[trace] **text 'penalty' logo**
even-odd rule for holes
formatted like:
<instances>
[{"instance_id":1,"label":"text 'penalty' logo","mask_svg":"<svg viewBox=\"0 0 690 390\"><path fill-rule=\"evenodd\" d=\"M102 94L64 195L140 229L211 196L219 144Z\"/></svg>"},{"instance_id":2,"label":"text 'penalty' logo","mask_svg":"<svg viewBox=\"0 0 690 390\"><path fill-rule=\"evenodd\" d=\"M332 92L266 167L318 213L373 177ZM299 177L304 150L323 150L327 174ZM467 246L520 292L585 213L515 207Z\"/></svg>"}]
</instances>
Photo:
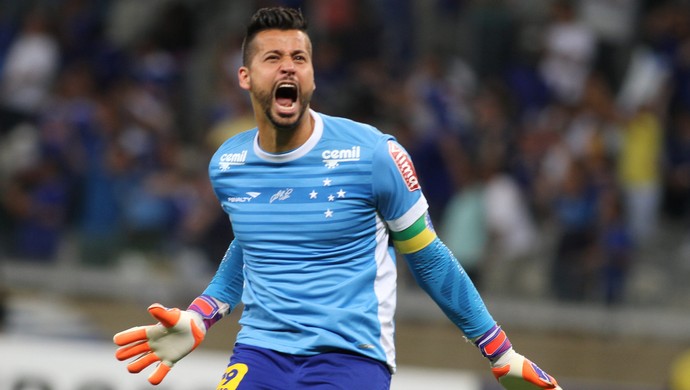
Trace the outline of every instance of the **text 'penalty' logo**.
<instances>
[{"instance_id":1,"label":"text 'penalty' logo","mask_svg":"<svg viewBox=\"0 0 690 390\"><path fill-rule=\"evenodd\" d=\"M259 192L246 192L246 196L241 196L229 197L228 196L227 201L231 203L244 203L249 202L257 197L262 194Z\"/></svg>"},{"instance_id":2,"label":"text 'penalty' logo","mask_svg":"<svg viewBox=\"0 0 690 390\"><path fill-rule=\"evenodd\" d=\"M414 191L420 188L419 182L414 167L410 158L402 148L393 141L388 141L389 148L389 152L395 163L409 191Z\"/></svg>"}]
</instances>

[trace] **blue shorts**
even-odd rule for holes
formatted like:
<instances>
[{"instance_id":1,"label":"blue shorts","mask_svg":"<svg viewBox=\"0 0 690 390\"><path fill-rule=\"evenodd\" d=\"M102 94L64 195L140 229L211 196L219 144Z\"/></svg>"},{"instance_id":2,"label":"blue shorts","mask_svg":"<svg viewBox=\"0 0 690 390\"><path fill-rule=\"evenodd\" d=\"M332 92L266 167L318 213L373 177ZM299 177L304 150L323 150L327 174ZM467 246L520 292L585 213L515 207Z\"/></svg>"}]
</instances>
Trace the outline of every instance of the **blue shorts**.
<instances>
[{"instance_id":1,"label":"blue shorts","mask_svg":"<svg viewBox=\"0 0 690 390\"><path fill-rule=\"evenodd\" d=\"M328 352L310 356L286 354L262 348L236 343L228 366L216 390L300 390L304 389L333 390L390 390L391 374L385 363L355 353L343 352Z\"/></svg>"}]
</instances>

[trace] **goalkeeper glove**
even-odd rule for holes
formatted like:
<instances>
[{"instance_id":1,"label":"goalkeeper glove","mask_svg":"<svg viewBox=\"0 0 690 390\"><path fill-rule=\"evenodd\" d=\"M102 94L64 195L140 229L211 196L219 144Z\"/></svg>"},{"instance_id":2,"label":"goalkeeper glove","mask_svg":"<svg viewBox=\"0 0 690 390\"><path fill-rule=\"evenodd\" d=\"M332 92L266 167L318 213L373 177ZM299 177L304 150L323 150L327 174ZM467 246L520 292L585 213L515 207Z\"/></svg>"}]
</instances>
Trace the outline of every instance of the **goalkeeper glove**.
<instances>
[{"instance_id":1,"label":"goalkeeper glove","mask_svg":"<svg viewBox=\"0 0 690 390\"><path fill-rule=\"evenodd\" d=\"M121 361L137 356L139 357L127 365L130 373L137 373L155 362L160 362L154 371L148 378L150 383L156 385L160 383L174 365L178 361L195 349L204 339L207 329L229 312L229 306L209 296L203 295L196 298L185 312L176 308L166 308L159 304L153 304L148 309L149 313L159 322L154 325L134 327L116 334L113 339L114 343L121 347L116 351L116 358Z\"/></svg>"},{"instance_id":2,"label":"goalkeeper glove","mask_svg":"<svg viewBox=\"0 0 690 390\"><path fill-rule=\"evenodd\" d=\"M503 387L508 390L534 390L545 389L562 390L555 379L546 373L525 357L514 351L511 344L504 331L497 324L494 327L474 341L484 356L490 360L492 373Z\"/></svg>"}]
</instances>

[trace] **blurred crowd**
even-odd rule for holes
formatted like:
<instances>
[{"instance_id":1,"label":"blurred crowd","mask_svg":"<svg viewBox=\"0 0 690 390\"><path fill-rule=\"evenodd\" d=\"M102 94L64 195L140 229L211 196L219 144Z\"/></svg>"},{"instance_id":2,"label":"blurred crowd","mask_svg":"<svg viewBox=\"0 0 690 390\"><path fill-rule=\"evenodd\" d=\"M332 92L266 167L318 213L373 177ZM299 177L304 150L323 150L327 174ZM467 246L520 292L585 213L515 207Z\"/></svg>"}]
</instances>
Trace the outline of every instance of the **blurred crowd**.
<instances>
[{"instance_id":1,"label":"blurred crowd","mask_svg":"<svg viewBox=\"0 0 690 390\"><path fill-rule=\"evenodd\" d=\"M280 4L301 8L310 21L317 86L312 107L318 111L370 123L396 136L412 155L439 235L454 252L480 289L498 285L510 287L512 277L543 249L546 234L553 239L541 268L555 297L572 301L624 302L627 279L638 253L659 241L669 224L682 229L684 238L666 250L669 257L690 250L690 2L638 0L422 0L184 1L45 0L41 1L7 1L0 5L0 256L30 262L54 262L66 240L76 243L83 266L114 266L125 253L136 252L157 260L195 251L214 268L232 239L228 222L211 191L205 171L212 152L230 135L254 126L247 94L236 85L244 23L257 7Z\"/></svg>"}]
</instances>

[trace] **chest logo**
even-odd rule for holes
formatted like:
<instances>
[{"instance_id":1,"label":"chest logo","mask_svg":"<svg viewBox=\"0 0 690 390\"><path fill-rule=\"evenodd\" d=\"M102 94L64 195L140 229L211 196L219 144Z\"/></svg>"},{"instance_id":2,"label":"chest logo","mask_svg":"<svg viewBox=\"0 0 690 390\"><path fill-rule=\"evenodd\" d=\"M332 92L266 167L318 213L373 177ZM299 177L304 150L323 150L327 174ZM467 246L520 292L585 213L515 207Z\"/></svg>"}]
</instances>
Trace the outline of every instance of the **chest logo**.
<instances>
[{"instance_id":1,"label":"chest logo","mask_svg":"<svg viewBox=\"0 0 690 390\"><path fill-rule=\"evenodd\" d=\"M280 190L271 196L270 201L269 203L273 203L275 200L280 201L285 200L289 198L293 191L293 189L291 188L286 188L288 189L284 189Z\"/></svg>"},{"instance_id":2,"label":"chest logo","mask_svg":"<svg viewBox=\"0 0 690 390\"><path fill-rule=\"evenodd\" d=\"M234 165L244 165L246 160L247 154L247 150L243 150L242 152L238 153L226 153L221 155L219 159L219 169L222 171L226 171L230 169Z\"/></svg>"},{"instance_id":3,"label":"chest logo","mask_svg":"<svg viewBox=\"0 0 690 390\"><path fill-rule=\"evenodd\" d=\"M243 196L229 197L227 199L228 202L233 203L244 203L249 202L257 197L262 194L259 192L246 192L247 196Z\"/></svg>"},{"instance_id":4,"label":"chest logo","mask_svg":"<svg viewBox=\"0 0 690 390\"><path fill-rule=\"evenodd\" d=\"M322 152L322 156L324 164L328 169L332 169L340 165L338 164L342 162L360 161L361 147L359 146L354 146L349 149L342 149L326 150Z\"/></svg>"}]
</instances>

